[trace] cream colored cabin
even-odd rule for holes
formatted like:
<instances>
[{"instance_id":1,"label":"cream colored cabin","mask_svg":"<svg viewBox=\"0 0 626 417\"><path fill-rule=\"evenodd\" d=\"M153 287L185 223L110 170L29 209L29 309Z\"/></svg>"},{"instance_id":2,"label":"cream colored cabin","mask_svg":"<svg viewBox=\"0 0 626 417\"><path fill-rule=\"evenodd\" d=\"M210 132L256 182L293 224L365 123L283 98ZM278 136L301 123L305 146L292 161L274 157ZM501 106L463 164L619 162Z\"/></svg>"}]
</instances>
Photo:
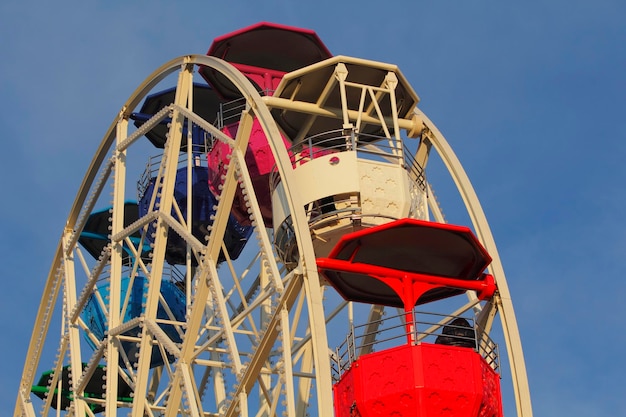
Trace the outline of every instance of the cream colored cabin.
<instances>
[{"instance_id":1,"label":"cream colored cabin","mask_svg":"<svg viewBox=\"0 0 626 417\"><path fill-rule=\"evenodd\" d=\"M285 75L273 96L265 98L277 122L292 144L289 152L294 169L295 186L304 202L316 256L326 256L341 236L349 232L403 218L428 219L425 180L422 168L405 147L402 137L419 137L421 122L414 113L419 98L395 65L341 56L337 56ZM277 175L271 182L275 242L278 253L286 264L297 262L296 246L283 186Z\"/></svg>"}]
</instances>

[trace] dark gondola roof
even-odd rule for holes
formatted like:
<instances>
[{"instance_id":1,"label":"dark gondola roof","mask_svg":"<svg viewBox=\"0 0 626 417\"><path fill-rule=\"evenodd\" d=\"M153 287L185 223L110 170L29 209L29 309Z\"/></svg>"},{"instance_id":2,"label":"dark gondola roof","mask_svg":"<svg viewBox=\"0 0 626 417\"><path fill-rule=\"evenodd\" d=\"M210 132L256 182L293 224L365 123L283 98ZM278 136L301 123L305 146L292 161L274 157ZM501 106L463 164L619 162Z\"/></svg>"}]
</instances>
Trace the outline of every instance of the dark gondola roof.
<instances>
[{"instance_id":1,"label":"dark gondola roof","mask_svg":"<svg viewBox=\"0 0 626 417\"><path fill-rule=\"evenodd\" d=\"M402 219L396 221L344 235L329 255L328 259L346 262L349 266L356 266L355 271L341 271L320 267L321 271L342 296L347 300L398 307L403 307L401 292L405 290L401 285L392 287L393 280L388 280L380 275L380 271L392 272L398 276L415 274L468 281L481 279L484 271L492 259L468 227L410 219ZM422 304L462 293L460 289L441 286L426 290L417 300L415 304Z\"/></svg>"},{"instance_id":2,"label":"dark gondola roof","mask_svg":"<svg viewBox=\"0 0 626 417\"><path fill-rule=\"evenodd\" d=\"M266 22L261 22L216 38L208 50L207 55L222 59L232 64L245 74L253 72L259 73L264 72L270 74L276 78L280 78L284 74L326 59L333 56L314 31L295 27ZM207 82L217 90L222 97L229 100L237 99L241 96L237 88L225 77L208 67L201 67L199 72Z\"/></svg>"},{"instance_id":3,"label":"dark gondola roof","mask_svg":"<svg viewBox=\"0 0 626 417\"><path fill-rule=\"evenodd\" d=\"M101 210L93 212L89 217L79 237L79 242L96 260L100 257L103 250L110 242L109 236L111 232L109 228L110 224L110 215L111 206ZM126 201L124 204L124 228L138 220L139 216L139 209L136 201ZM138 245L142 234L138 231L129 236L131 240L134 244ZM132 253L125 244L124 246L123 259L125 261L129 259ZM151 249L145 244L142 252L144 255Z\"/></svg>"},{"instance_id":4,"label":"dark gondola roof","mask_svg":"<svg viewBox=\"0 0 626 417\"><path fill-rule=\"evenodd\" d=\"M207 85L194 83L193 88L193 112L197 114L210 123L214 122L220 110L220 105L223 101L214 90ZM165 107L173 103L175 97L176 89L173 87L147 96L139 112L132 113L131 118L137 128L142 125L155 114ZM167 136L168 128L168 123L172 120L166 117L161 123L153 128L145 135L156 148L164 148ZM196 127L193 131L192 139L194 145L203 145L204 139L201 129ZM183 142L182 150L186 149L186 145ZM185 124L183 134L187 134Z\"/></svg>"}]
</instances>

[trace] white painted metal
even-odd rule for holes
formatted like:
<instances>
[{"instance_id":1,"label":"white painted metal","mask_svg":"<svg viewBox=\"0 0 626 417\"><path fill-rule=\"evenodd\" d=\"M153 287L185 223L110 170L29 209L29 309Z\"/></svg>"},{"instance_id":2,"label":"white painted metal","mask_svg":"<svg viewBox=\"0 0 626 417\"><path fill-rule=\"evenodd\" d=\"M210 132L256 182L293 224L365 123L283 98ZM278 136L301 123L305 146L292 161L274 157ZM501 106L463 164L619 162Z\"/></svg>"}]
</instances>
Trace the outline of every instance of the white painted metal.
<instances>
[{"instance_id":1,"label":"white painted metal","mask_svg":"<svg viewBox=\"0 0 626 417\"><path fill-rule=\"evenodd\" d=\"M376 216L428 218L424 172L431 145L444 159L464 198L478 236L494 259L491 269L500 289L495 303L484 305L479 316L488 333L497 311L503 325L519 416L532 416L520 342L510 297L495 246L477 199L456 157L434 125L420 111L402 117L397 113L395 92L400 83L417 104L418 98L395 66L347 57L334 58L311 69L334 65L334 74L320 89L320 95L312 104L278 97L261 97L247 79L230 64L212 57L192 55L171 60L151 74L129 98L103 138L75 199L53 260L36 319L17 398L14 417L36 415L29 392L39 373L54 368L51 384L57 387L61 368L69 364L74 370L86 362L85 372L72 373L74 396L71 407L57 415L92 415L89 405L106 407L106 416L275 416L333 415L330 354L355 319L373 323L367 328L374 332L386 309L360 306L344 302L319 279L315 258L320 250L310 232L308 204L323 197L341 194L351 195L347 202ZM206 242L192 234L190 224L182 219L173 192L177 171L184 166L189 177L193 154L180 148L189 139L183 135L183 125L192 121L203 128L211 138L228 144L233 149ZM284 109L308 115L296 139L303 139L319 117L334 118L348 134L371 124L381 126L388 152L380 162L356 159L356 152L341 152L339 167L329 154L294 168L270 109ZM272 230L265 228L244 155L254 119L259 121L276 159L274 203L277 226L289 217L298 256L296 265L288 268L276 258ZM230 80L240 91L245 100L236 137L231 139L192 111L193 69L198 65L209 66ZM125 228L124 201L134 198L135 172L147 157L143 135L166 117L172 118L157 177L162 185L152 199L150 213ZM158 318L159 307L172 312L161 292L161 282L171 278L165 257L168 235L175 232L187 242L187 263L177 267L184 278L188 309L184 320ZM221 259L232 206L239 188L246 195L253 234L239 260ZM87 261L77 240L90 214L101 205L111 205L111 244L96 261ZM147 95L173 75L177 75L175 100L136 130L128 120ZM108 335L100 342L80 316L91 293L100 298L97 288L105 282L109 285L107 307ZM145 277L145 305L139 318L123 322L129 298L123 296L122 279ZM369 65L387 73L381 85L360 85L349 81L349 69L344 63L365 68ZM85 391L98 363L106 363L105 399L89 399ZM141 256L142 244L131 243L130 236L139 231L145 235L150 224L156 225L150 260ZM412 163L405 158L402 137L418 137L425 125L427 129ZM119 397L119 380L133 387L133 400ZM341 109L327 107L326 100L338 88L341 98ZM348 103L348 89L362 90L360 103ZM384 95L392 98L388 115L377 103ZM50 395L41 408L40 416L52 414ZM132 265L124 265L122 254L125 248L133 252ZM169 324L182 338L175 341L162 329ZM461 313L476 306L476 300L450 311ZM130 346L139 347L139 358L132 357ZM53 320L55 310L63 313L59 324ZM58 360L52 359L51 349L58 349ZM372 144L364 146L370 152L378 149ZM306 76L306 69L291 73ZM153 366L154 359L161 359L162 365Z\"/></svg>"}]
</instances>

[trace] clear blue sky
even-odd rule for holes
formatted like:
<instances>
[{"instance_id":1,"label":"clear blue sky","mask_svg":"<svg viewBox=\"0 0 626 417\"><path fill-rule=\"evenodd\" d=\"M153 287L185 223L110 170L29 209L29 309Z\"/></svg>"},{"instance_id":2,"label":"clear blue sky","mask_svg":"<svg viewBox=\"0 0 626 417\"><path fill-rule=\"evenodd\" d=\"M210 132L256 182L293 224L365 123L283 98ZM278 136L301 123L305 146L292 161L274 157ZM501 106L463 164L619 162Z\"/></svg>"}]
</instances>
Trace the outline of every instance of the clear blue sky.
<instances>
[{"instance_id":1,"label":"clear blue sky","mask_svg":"<svg viewBox=\"0 0 626 417\"><path fill-rule=\"evenodd\" d=\"M214 37L263 20L314 29L332 52L397 64L423 100L420 106L446 136L470 176L490 222L507 275L521 332L536 416L626 416L624 400L626 285L624 278L626 235L625 205L626 155L626 23L626 3L620 0L524 2L514 5L496 1L330 1L292 2L276 0L215 2L129 1L56 1L3 0L0 4L0 120L3 150L0 154L0 184L3 195L0 207L0 268L5 285L0 293L0 353L4 363L0 378L0 415L11 414L34 318L50 262L73 198L99 141L126 98L148 74L169 59L188 53L205 53ZM453 203L443 208L450 215L461 209Z\"/></svg>"}]
</instances>

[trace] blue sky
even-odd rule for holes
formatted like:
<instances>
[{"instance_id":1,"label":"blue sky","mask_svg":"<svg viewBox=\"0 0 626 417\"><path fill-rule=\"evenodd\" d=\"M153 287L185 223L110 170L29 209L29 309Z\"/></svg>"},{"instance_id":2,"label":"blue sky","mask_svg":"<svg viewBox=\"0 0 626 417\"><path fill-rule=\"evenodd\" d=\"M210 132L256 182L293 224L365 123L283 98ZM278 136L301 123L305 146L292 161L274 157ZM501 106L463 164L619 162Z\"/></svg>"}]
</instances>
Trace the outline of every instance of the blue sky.
<instances>
[{"instance_id":1,"label":"blue sky","mask_svg":"<svg viewBox=\"0 0 626 417\"><path fill-rule=\"evenodd\" d=\"M33 322L51 259L72 201L99 141L126 98L147 75L169 59L190 53L205 53L214 37L263 20L314 29L332 52L397 64L422 99L420 106L447 138L468 173L487 215L505 268L520 327L536 416L585 416L625 415L623 374L626 370L624 325L626 286L622 273L625 268L626 224L624 217L626 166L626 122L623 99L626 89L626 3L616 0L542 2L533 0L514 5L496 1L337 1L293 2L276 0L220 2L217 8L206 2L125 2L4 0L0 5L0 122L4 151L0 153L0 182L4 197L0 209L0 267L5 284L0 294L0 352L4 363L0 378L0 415L11 414ZM462 208L445 186L440 191L446 214L453 219Z\"/></svg>"}]
</instances>

